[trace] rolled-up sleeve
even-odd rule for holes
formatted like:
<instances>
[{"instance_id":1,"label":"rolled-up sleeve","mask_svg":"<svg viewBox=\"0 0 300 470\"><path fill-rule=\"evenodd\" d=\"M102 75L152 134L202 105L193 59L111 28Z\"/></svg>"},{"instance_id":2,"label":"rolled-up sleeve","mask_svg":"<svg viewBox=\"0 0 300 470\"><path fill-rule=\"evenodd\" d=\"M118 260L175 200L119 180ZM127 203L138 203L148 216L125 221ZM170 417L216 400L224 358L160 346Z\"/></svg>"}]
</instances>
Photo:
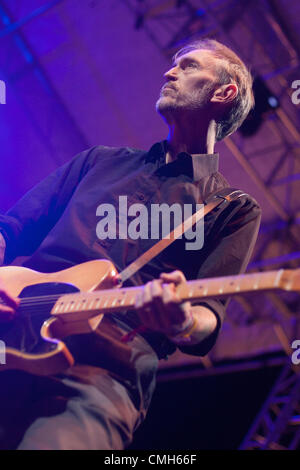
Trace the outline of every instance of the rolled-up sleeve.
<instances>
[{"instance_id":1,"label":"rolled-up sleeve","mask_svg":"<svg viewBox=\"0 0 300 470\"><path fill-rule=\"evenodd\" d=\"M198 272L198 279L227 276L240 274L245 272L253 251L257 237L261 218L261 209L255 200L246 194L237 200L232 202L217 217L211 233L205 243L201 265ZM230 299L207 299L196 304L209 308L217 317L217 326L214 332L199 344L191 346L180 346L179 349L184 353L203 356L207 354L215 344L223 323L226 309Z\"/></svg>"}]
</instances>

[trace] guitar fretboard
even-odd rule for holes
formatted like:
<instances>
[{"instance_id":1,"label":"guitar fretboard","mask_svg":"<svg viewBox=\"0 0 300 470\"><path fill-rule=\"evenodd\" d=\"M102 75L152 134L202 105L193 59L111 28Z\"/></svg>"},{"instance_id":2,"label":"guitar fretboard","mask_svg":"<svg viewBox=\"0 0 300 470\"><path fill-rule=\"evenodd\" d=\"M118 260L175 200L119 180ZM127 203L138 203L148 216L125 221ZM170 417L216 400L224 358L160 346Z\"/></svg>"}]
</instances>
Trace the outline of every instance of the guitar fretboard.
<instances>
[{"instance_id":1,"label":"guitar fretboard","mask_svg":"<svg viewBox=\"0 0 300 470\"><path fill-rule=\"evenodd\" d=\"M182 301L201 301L202 299L214 297L225 297L231 295L236 295L248 292L272 290L277 288L289 290L293 289L292 278L284 283L282 283L284 275L287 271L282 269L278 271L231 276L190 281L177 287L176 291ZM89 293L80 293L63 295L56 303L51 313L54 315L59 315L68 316L80 312L85 313L84 318L89 318L99 311L103 313L119 311L126 309L134 308L136 296L139 291L142 287L134 287L94 291Z\"/></svg>"}]
</instances>

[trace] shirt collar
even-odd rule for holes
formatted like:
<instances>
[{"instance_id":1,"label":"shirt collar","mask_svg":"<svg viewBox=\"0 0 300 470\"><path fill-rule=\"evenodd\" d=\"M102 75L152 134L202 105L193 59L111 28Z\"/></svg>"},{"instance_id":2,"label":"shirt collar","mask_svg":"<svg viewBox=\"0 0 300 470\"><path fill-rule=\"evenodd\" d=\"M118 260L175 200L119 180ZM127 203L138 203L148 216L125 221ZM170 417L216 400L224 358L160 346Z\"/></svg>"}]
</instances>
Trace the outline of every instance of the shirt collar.
<instances>
[{"instance_id":1,"label":"shirt collar","mask_svg":"<svg viewBox=\"0 0 300 470\"><path fill-rule=\"evenodd\" d=\"M192 156L184 151L178 154L176 161L176 165L180 164L180 170L189 176L195 181L197 181L205 177L209 176L218 171L219 163L219 153L209 154L198 154ZM175 163L173 162L165 164L165 157L167 150L167 141L166 140L153 144L152 146L145 156L145 163L156 163L160 167L164 165L167 167Z\"/></svg>"}]
</instances>

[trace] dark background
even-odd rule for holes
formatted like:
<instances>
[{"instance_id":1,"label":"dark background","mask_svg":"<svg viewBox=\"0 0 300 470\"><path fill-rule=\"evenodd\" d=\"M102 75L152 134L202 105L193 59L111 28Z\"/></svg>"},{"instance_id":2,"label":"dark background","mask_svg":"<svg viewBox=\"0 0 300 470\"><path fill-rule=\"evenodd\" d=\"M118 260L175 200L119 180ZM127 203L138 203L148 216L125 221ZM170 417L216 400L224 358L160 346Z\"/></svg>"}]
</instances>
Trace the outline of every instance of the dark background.
<instances>
[{"instance_id":1,"label":"dark background","mask_svg":"<svg viewBox=\"0 0 300 470\"><path fill-rule=\"evenodd\" d=\"M282 368L276 366L256 370L237 372L205 377L165 382L158 382L146 421L139 428L130 449L158 450L175 449L218 449L222 450L227 449L233 450L239 447L257 414L261 408Z\"/></svg>"}]
</instances>

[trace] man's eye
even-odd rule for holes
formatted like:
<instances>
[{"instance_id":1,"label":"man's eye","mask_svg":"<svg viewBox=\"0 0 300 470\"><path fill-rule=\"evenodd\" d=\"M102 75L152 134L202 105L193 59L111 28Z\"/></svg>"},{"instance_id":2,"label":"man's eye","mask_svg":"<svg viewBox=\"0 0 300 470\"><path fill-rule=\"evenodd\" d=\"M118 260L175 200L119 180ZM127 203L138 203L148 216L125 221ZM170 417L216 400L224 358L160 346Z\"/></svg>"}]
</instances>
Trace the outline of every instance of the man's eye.
<instances>
[{"instance_id":1,"label":"man's eye","mask_svg":"<svg viewBox=\"0 0 300 470\"><path fill-rule=\"evenodd\" d=\"M195 62L191 62L187 64L186 63L186 67L197 68L197 64Z\"/></svg>"}]
</instances>

